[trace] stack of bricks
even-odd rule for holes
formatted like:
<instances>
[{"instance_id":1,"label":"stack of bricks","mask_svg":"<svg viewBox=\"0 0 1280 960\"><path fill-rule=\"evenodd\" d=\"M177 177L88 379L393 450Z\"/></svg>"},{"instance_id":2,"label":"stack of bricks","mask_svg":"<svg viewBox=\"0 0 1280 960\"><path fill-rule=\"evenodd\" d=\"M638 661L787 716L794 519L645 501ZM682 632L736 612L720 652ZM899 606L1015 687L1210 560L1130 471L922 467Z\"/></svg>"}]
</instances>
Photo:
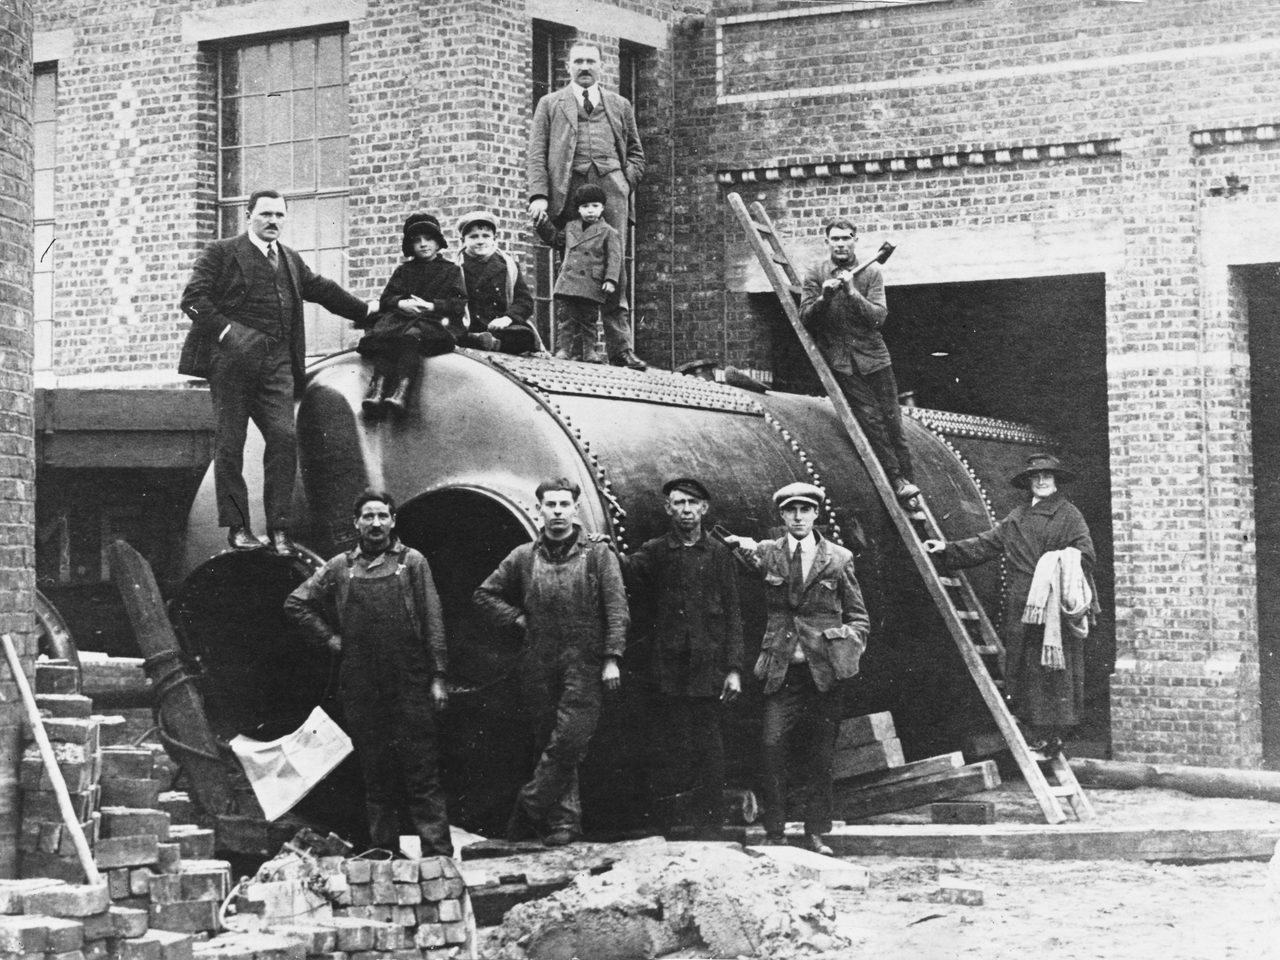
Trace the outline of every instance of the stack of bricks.
<instances>
[{"instance_id":1,"label":"stack of bricks","mask_svg":"<svg viewBox=\"0 0 1280 960\"><path fill-rule=\"evenodd\" d=\"M148 928L147 911L111 903L108 884L70 884L59 880L27 879L19 880L0 880L0 956L21 957L25 960L192 960L192 936Z\"/></svg>"},{"instance_id":2,"label":"stack of bricks","mask_svg":"<svg viewBox=\"0 0 1280 960\"><path fill-rule=\"evenodd\" d=\"M74 667L61 662L39 662L35 672L37 705L46 716L44 725L69 794L72 808L92 849L99 835L99 783L102 761L101 720L91 716L92 702L77 693L78 674ZM74 880L83 878L71 831L65 827L54 789L30 725L25 727L26 744L20 764L19 781L22 816L19 834L20 874L24 877L46 877Z\"/></svg>"},{"instance_id":3,"label":"stack of bricks","mask_svg":"<svg viewBox=\"0 0 1280 960\"><path fill-rule=\"evenodd\" d=\"M290 892L293 881L248 884L237 905L241 912L258 913L265 928L277 936L306 939L306 955L314 960L448 960L475 955L466 885L456 864L449 857L431 857L418 860L373 861L359 858L323 857L316 862L331 906L331 918L323 916L330 910L329 902L314 912L313 918L301 923L287 914L301 912L292 896L278 896Z\"/></svg>"}]
</instances>

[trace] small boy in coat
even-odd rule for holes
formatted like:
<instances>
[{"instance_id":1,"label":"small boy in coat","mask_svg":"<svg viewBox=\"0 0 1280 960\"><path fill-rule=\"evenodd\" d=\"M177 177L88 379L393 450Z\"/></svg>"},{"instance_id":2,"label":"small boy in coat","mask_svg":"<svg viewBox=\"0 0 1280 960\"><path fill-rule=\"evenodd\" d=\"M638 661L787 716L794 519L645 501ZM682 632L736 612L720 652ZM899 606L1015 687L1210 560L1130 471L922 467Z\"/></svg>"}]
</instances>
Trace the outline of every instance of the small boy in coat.
<instances>
[{"instance_id":1,"label":"small boy in coat","mask_svg":"<svg viewBox=\"0 0 1280 960\"><path fill-rule=\"evenodd\" d=\"M538 225L537 229L544 242L563 249L563 262L553 292L557 305L557 358L602 362L595 349L600 307L607 299L616 295L620 285L623 266L623 249L621 236L603 218L606 199L604 191L596 184L586 184L576 189L572 202L579 215L558 232L548 219Z\"/></svg>"},{"instance_id":2,"label":"small boy in coat","mask_svg":"<svg viewBox=\"0 0 1280 960\"><path fill-rule=\"evenodd\" d=\"M517 354L543 353L542 341L532 320L534 301L515 258L497 245L498 219L487 210L474 210L458 219L457 228L462 241L462 256L457 260L463 271L468 295L468 306L465 319L466 328L458 339L459 346Z\"/></svg>"},{"instance_id":3,"label":"small boy in coat","mask_svg":"<svg viewBox=\"0 0 1280 960\"><path fill-rule=\"evenodd\" d=\"M374 372L361 407L366 417L375 418L390 410L399 416L405 412L407 396L420 369L420 358L451 352L456 344L448 325L460 321L468 301L462 269L439 254L448 247L436 217L428 214L413 214L407 219L403 231L402 250L407 260L395 269L380 298L381 312L370 318L371 329L356 346L357 352L373 361Z\"/></svg>"}]
</instances>

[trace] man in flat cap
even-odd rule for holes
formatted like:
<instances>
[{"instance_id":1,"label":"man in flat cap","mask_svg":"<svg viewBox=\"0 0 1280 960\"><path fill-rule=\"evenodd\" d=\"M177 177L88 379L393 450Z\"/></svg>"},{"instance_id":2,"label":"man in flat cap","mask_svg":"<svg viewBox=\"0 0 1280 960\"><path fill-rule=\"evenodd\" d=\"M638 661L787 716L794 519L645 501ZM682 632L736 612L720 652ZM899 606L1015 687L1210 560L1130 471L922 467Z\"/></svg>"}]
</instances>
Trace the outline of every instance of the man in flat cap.
<instances>
[{"instance_id":1,"label":"man in flat cap","mask_svg":"<svg viewBox=\"0 0 1280 960\"><path fill-rule=\"evenodd\" d=\"M669 532L644 543L634 554L621 558L634 617L649 637L648 679L652 687L649 786L653 808L664 829L691 825L699 836L719 839L725 764L721 727L722 705L736 699L741 691L742 627L736 569L731 551L705 533L702 524L712 498L698 479L683 477L670 480L662 488L671 525Z\"/></svg>"},{"instance_id":2,"label":"man in flat cap","mask_svg":"<svg viewBox=\"0 0 1280 960\"><path fill-rule=\"evenodd\" d=\"M830 856L831 850L823 836L831 827L834 742L840 717L836 682L856 676L869 631L869 620L854 572L852 552L822 537L813 527L826 496L820 488L808 483L791 483L778 490L773 497L786 533L778 539L759 542L740 537L726 538L751 554L765 581L768 621L753 674L765 685L762 738L763 816L767 844L784 844L789 759L808 776L793 778L804 801L806 848Z\"/></svg>"}]
</instances>

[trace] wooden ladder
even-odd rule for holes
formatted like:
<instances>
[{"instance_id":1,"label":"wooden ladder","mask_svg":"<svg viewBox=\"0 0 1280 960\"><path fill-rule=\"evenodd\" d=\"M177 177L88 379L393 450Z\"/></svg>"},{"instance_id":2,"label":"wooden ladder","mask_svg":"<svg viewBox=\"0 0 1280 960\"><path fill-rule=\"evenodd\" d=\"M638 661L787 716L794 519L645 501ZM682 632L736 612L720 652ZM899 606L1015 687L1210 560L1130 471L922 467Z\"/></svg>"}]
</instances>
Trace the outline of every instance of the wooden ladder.
<instances>
[{"instance_id":1,"label":"wooden ladder","mask_svg":"<svg viewBox=\"0 0 1280 960\"><path fill-rule=\"evenodd\" d=\"M749 237L755 253L878 494L954 640L964 662L1047 821L1053 825L1067 820L1061 801L1066 800L1079 820L1092 818L1095 812L1066 761L1061 755L1045 757L1030 750L983 658L990 655L1003 671L1005 650L969 579L960 571L941 576L923 545L925 539L943 539L943 535L922 494L914 500L919 508L909 513L898 500L887 477L827 363L800 318L797 301L801 293L801 279L781 245L776 229L762 205L756 201L749 209L737 193L730 192L727 200Z\"/></svg>"}]
</instances>

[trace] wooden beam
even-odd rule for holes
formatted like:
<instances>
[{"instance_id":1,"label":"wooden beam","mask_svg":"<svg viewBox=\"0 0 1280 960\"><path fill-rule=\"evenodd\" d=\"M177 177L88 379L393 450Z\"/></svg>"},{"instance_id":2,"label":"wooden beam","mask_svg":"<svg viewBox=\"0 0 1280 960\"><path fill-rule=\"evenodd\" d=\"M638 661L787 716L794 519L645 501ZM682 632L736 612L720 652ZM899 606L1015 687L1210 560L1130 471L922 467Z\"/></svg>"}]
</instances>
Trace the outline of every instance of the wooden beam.
<instances>
[{"instance_id":1,"label":"wooden beam","mask_svg":"<svg viewBox=\"0 0 1280 960\"><path fill-rule=\"evenodd\" d=\"M1270 822L1252 827L1103 827L1092 824L1071 823L1058 825L1002 824L975 826L929 824L913 825L852 825L834 830L825 837L837 855L947 858L1123 860L1138 861L1202 862L1231 859L1270 860L1280 836L1280 826Z\"/></svg>"},{"instance_id":2,"label":"wooden beam","mask_svg":"<svg viewBox=\"0 0 1280 960\"><path fill-rule=\"evenodd\" d=\"M856 821L872 816L906 809L953 797L982 792L997 787L1001 781L995 761L983 761L950 772L878 787L852 789L843 784L837 787L832 816L847 821Z\"/></svg>"},{"instance_id":3,"label":"wooden beam","mask_svg":"<svg viewBox=\"0 0 1280 960\"><path fill-rule=\"evenodd\" d=\"M836 743L836 751L879 741L885 741L898 737L891 713L888 711L845 719L839 724Z\"/></svg>"},{"instance_id":4,"label":"wooden beam","mask_svg":"<svg viewBox=\"0 0 1280 960\"><path fill-rule=\"evenodd\" d=\"M229 812L233 796L230 782L235 769L222 756L205 714L201 694L187 675L179 658L180 648L153 573L145 558L123 540L117 540L107 548L112 578L117 587L140 648L151 663L150 672L159 689L161 727L168 737L165 741L166 750L183 768L191 782L191 792L206 812L216 815ZM173 746L173 740L184 746Z\"/></svg>"},{"instance_id":5,"label":"wooden beam","mask_svg":"<svg viewBox=\"0 0 1280 960\"><path fill-rule=\"evenodd\" d=\"M962 752L956 752L923 759L884 770L875 771L843 779L837 777L837 790L844 788L861 788L891 784L908 780L924 778L947 772L965 766Z\"/></svg>"},{"instance_id":6,"label":"wooden beam","mask_svg":"<svg viewBox=\"0 0 1280 960\"><path fill-rule=\"evenodd\" d=\"M905 762L900 741L895 738L886 741L869 743L860 746L837 751L833 763L834 779L840 780L860 774L902 766Z\"/></svg>"}]
</instances>

